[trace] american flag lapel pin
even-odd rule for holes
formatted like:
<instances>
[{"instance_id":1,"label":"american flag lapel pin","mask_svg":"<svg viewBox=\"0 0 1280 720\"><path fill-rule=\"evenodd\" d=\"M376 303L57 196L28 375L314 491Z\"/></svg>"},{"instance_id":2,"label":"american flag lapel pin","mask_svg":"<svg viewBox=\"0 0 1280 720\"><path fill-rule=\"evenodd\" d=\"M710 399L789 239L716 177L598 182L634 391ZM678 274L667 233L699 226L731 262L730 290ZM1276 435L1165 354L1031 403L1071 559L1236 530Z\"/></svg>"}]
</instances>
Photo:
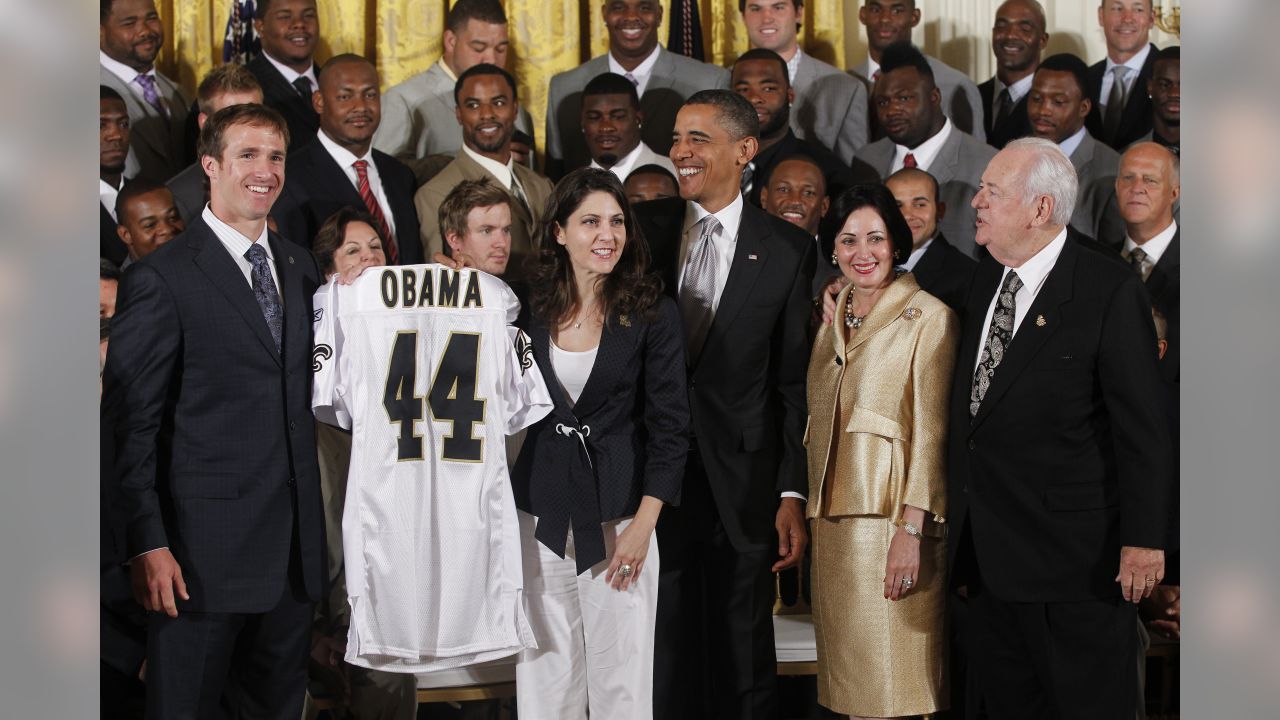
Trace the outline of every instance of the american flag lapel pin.
<instances>
[{"instance_id":1,"label":"american flag lapel pin","mask_svg":"<svg viewBox=\"0 0 1280 720\"><path fill-rule=\"evenodd\" d=\"M755 254L748 254L748 260L754 261L758 260L758 256Z\"/></svg>"}]
</instances>

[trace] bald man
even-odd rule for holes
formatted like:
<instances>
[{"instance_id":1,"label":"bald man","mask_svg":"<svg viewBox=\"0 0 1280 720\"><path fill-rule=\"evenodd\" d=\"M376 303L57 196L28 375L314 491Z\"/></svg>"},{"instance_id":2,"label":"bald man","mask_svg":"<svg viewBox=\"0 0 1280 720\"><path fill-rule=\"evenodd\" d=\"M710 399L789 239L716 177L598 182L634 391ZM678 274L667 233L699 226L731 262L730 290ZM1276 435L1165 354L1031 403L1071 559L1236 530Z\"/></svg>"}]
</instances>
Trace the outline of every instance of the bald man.
<instances>
[{"instance_id":1,"label":"bald man","mask_svg":"<svg viewBox=\"0 0 1280 720\"><path fill-rule=\"evenodd\" d=\"M941 300L957 312L961 312L977 263L949 243L938 228L938 222L946 215L947 205L942 200L938 183L929 172L915 168L903 168L886 179L885 184L894 196L913 235L913 252L901 266L914 274L922 289Z\"/></svg>"}]
</instances>

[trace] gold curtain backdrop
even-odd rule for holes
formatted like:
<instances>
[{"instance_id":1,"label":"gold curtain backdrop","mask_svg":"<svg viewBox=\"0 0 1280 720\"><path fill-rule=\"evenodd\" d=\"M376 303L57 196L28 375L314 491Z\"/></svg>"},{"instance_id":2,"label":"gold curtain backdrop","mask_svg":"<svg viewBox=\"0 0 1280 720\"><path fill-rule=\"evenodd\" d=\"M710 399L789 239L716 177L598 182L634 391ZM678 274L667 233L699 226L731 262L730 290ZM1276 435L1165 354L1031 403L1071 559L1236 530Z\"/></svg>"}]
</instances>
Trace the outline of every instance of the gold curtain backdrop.
<instances>
[{"instance_id":1,"label":"gold curtain backdrop","mask_svg":"<svg viewBox=\"0 0 1280 720\"><path fill-rule=\"evenodd\" d=\"M318 62L347 51L363 55L376 62L384 90L429 67L440 55L448 0L317 0L321 33L317 51ZM510 25L511 53L509 65L517 79L520 100L533 117L541 143L550 77L607 51L607 35L602 16L602 0L504 0ZM177 80L188 96L193 98L200 79L222 61L222 43L231 6L231 0L161 0L157 4L165 26L165 46L158 64L161 72ZM707 62L726 66L749 47L736 0L698 0ZM824 0L806 3L801 41L806 51L839 67L845 64L845 13L838 1ZM664 17L658 38L665 44L669 23L669 2L663 2Z\"/></svg>"}]
</instances>

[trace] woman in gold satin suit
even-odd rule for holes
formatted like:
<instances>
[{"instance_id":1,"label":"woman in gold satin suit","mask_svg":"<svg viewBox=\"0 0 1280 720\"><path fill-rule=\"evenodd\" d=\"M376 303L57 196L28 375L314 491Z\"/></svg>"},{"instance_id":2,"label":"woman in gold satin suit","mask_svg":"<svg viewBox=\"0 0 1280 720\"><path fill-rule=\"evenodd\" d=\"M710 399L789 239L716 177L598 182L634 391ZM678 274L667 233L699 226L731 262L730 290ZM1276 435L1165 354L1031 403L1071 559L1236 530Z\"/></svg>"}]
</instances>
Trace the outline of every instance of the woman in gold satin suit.
<instances>
[{"instance_id":1,"label":"woman in gold satin suit","mask_svg":"<svg viewBox=\"0 0 1280 720\"><path fill-rule=\"evenodd\" d=\"M903 717L929 713L948 708L947 640L945 633L945 445L948 399L958 336L958 320L945 304L922 290L911 274L894 270L912 251L912 235L890 191L881 185L858 185L838 197L833 216L842 224L835 235L833 259L849 282L837 299L834 323L821 327L815 340L808 375L809 426L806 436L810 485L808 512L811 519L813 608L818 650L818 700L828 709L855 717Z\"/></svg>"}]
</instances>

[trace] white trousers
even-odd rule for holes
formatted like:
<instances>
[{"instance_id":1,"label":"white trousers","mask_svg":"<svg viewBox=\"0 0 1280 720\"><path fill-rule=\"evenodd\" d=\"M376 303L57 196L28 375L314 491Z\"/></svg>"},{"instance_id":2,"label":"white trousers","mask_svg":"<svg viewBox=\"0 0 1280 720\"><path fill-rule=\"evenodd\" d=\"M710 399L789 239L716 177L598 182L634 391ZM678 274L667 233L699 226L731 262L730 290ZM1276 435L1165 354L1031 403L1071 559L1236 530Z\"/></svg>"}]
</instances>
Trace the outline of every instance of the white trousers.
<instances>
[{"instance_id":1,"label":"white trousers","mask_svg":"<svg viewBox=\"0 0 1280 720\"><path fill-rule=\"evenodd\" d=\"M641 575L624 593L613 589L604 581L617 537L632 521L628 518L603 524L607 558L579 576L576 570L572 531L566 546L566 557L561 559L534 538L536 518L519 511L525 588L529 620L539 648L520 652L516 669L518 714L521 720L572 720L590 718L598 720L652 720L653 653L658 587L659 561L656 534L652 537Z\"/></svg>"}]
</instances>

